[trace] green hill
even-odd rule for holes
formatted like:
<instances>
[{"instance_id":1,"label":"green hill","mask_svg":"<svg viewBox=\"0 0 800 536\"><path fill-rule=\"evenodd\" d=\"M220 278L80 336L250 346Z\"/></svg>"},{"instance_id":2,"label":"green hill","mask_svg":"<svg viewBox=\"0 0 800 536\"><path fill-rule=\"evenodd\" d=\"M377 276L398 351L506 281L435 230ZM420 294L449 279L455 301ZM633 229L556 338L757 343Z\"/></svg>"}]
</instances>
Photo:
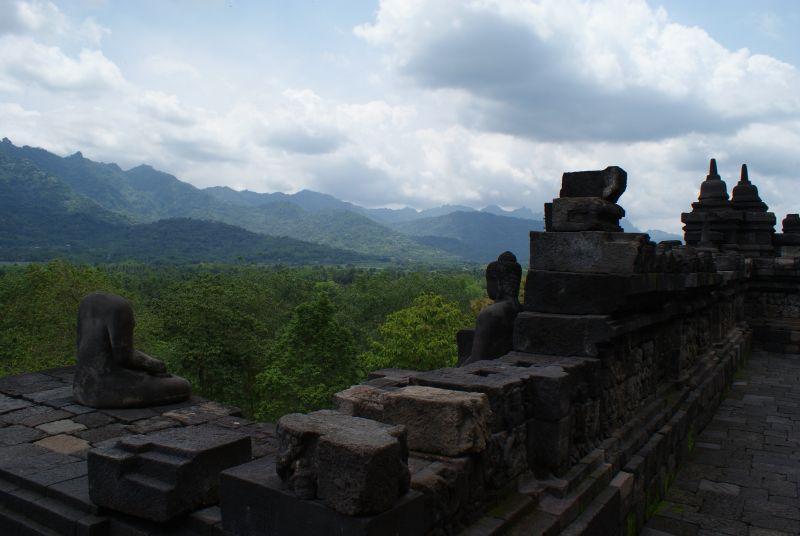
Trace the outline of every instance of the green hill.
<instances>
[{"instance_id":1,"label":"green hill","mask_svg":"<svg viewBox=\"0 0 800 536\"><path fill-rule=\"evenodd\" d=\"M381 262L380 258L288 238L262 235L222 223L189 219L171 219L136 225L130 223L127 218L110 211L84 196L76 193L60 179L43 171L27 159L11 159L0 153L0 261L38 261L60 257L89 262L117 262L131 260L150 262L194 263L203 262L237 262L299 264Z\"/></svg>"},{"instance_id":2,"label":"green hill","mask_svg":"<svg viewBox=\"0 0 800 536\"><path fill-rule=\"evenodd\" d=\"M507 250L512 251L523 264L527 263L529 254L529 232L543 230L543 223L539 221L497 215L485 212L465 212L459 211L439 216L394 224L393 228L411 236L423 244L442 249L470 261L484 263L496 259L499 254Z\"/></svg>"},{"instance_id":3,"label":"green hill","mask_svg":"<svg viewBox=\"0 0 800 536\"><path fill-rule=\"evenodd\" d=\"M283 194L252 194L248 202L241 201L241 192L201 190L170 175L145 165L124 171L115 164L97 163L85 158L79 153L63 158L38 148L16 147L6 138L0 144L0 154L14 160L27 159L40 169L62 180L75 192L93 201L106 210L118 213L137 223L145 223L170 218L187 218L218 221L266 235L288 237L372 256L377 255L397 261L451 262L456 260L453 256L417 242L359 213L355 206L326 195L308 191L290 196ZM296 203L286 203L285 198L297 199L312 210L305 210ZM273 200L263 204L254 204L253 195Z\"/></svg>"}]
</instances>

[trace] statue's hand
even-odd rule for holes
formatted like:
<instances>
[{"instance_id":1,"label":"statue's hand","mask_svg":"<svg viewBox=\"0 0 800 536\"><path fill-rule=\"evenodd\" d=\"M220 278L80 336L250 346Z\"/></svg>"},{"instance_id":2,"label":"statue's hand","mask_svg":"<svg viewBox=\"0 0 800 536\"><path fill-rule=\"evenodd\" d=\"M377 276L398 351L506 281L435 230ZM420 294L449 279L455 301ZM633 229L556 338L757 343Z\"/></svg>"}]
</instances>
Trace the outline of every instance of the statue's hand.
<instances>
[{"instance_id":1,"label":"statue's hand","mask_svg":"<svg viewBox=\"0 0 800 536\"><path fill-rule=\"evenodd\" d=\"M164 362L154 358L138 350L135 350L135 357L139 368L151 374L162 374L166 373L166 366Z\"/></svg>"},{"instance_id":2,"label":"statue's hand","mask_svg":"<svg viewBox=\"0 0 800 536\"><path fill-rule=\"evenodd\" d=\"M148 363L148 368L149 372L156 374L166 374L166 364L162 361L153 359L152 362Z\"/></svg>"}]
</instances>

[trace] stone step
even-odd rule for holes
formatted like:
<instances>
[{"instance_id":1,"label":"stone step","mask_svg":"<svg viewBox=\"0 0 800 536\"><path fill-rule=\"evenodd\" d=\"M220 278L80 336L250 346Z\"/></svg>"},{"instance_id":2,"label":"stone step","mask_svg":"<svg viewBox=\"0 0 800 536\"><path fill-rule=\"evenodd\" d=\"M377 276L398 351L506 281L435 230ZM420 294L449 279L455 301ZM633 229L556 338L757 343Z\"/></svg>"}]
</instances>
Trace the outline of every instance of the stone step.
<instances>
[{"instance_id":1,"label":"stone step","mask_svg":"<svg viewBox=\"0 0 800 536\"><path fill-rule=\"evenodd\" d=\"M594 536L619 534L619 521L617 516L620 497L618 489L610 487L606 487L588 506L577 518L560 532L560 536Z\"/></svg>"},{"instance_id":2,"label":"stone step","mask_svg":"<svg viewBox=\"0 0 800 536\"><path fill-rule=\"evenodd\" d=\"M79 526L87 530L95 527L99 527L107 521L64 502L35 491L18 487L4 486L0 491L0 505L8 511L12 511L14 515L9 517L13 523L28 527L32 530L47 529L31 534L73 534ZM16 534L14 531L8 534Z\"/></svg>"},{"instance_id":3,"label":"stone step","mask_svg":"<svg viewBox=\"0 0 800 536\"><path fill-rule=\"evenodd\" d=\"M574 492L562 498L549 495L542 497L537 510L555 517L558 521L559 531L575 520L609 484L613 471L613 466L605 462L598 467L584 480L580 484Z\"/></svg>"},{"instance_id":4,"label":"stone step","mask_svg":"<svg viewBox=\"0 0 800 536\"><path fill-rule=\"evenodd\" d=\"M0 505L0 534L5 534L17 536L60 536L60 534L34 521L6 508L4 505Z\"/></svg>"},{"instance_id":5,"label":"stone step","mask_svg":"<svg viewBox=\"0 0 800 536\"><path fill-rule=\"evenodd\" d=\"M138 454L137 458L142 461L138 465L137 474L149 476L159 480L176 480L180 469L189 464L191 460L184 457L158 451L148 451Z\"/></svg>"},{"instance_id":6,"label":"stone step","mask_svg":"<svg viewBox=\"0 0 800 536\"><path fill-rule=\"evenodd\" d=\"M152 490L158 493L170 493L174 488L174 486L156 477L139 473L130 473L124 476L126 480L139 486L145 488Z\"/></svg>"}]
</instances>

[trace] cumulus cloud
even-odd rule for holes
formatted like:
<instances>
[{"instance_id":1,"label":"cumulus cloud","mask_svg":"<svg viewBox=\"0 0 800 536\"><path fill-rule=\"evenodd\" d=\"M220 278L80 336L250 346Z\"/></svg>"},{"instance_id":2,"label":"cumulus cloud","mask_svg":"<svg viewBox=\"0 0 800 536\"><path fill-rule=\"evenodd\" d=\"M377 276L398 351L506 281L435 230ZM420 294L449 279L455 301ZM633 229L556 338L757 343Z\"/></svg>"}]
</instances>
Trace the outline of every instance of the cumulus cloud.
<instances>
[{"instance_id":1,"label":"cumulus cloud","mask_svg":"<svg viewBox=\"0 0 800 536\"><path fill-rule=\"evenodd\" d=\"M67 19L53 3L36 0L32 1L12 0L0 0L0 35L8 33L16 34L35 33L64 33L69 26Z\"/></svg>"},{"instance_id":2,"label":"cumulus cloud","mask_svg":"<svg viewBox=\"0 0 800 536\"><path fill-rule=\"evenodd\" d=\"M456 89L472 96L462 111L462 121L473 128L493 130L540 140L605 140L626 141L667 138L691 132L733 132L754 119L800 113L800 77L793 66L747 50L729 51L710 37L703 29L671 23L665 11L651 9L644 0L612 0L600 2L557 0L506 2L498 0L463 2L456 0L432 1L383 0L375 22L356 27L355 32L373 44L386 46L395 69L421 87L432 89Z\"/></svg>"},{"instance_id":3,"label":"cumulus cloud","mask_svg":"<svg viewBox=\"0 0 800 536\"><path fill-rule=\"evenodd\" d=\"M49 90L60 91L96 91L119 88L124 84L124 79L118 67L99 50L82 49L76 57L67 56L59 47L42 44L28 37L10 35L0 38L0 87L12 90L22 91L33 85Z\"/></svg>"}]
</instances>

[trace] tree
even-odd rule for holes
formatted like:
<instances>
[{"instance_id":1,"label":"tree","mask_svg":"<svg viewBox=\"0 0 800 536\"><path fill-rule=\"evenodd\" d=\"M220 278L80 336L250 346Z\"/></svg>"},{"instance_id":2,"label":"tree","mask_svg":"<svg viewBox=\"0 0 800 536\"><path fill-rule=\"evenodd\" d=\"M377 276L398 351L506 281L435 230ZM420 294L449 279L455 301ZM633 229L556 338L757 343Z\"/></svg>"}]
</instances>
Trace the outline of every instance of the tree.
<instances>
[{"instance_id":1,"label":"tree","mask_svg":"<svg viewBox=\"0 0 800 536\"><path fill-rule=\"evenodd\" d=\"M75 363L77 307L83 297L90 292L101 290L119 293L117 286L107 274L96 268L74 265L61 261L54 261L47 264L31 264L22 269L7 270L0 274L0 364L0 375L28 372Z\"/></svg>"},{"instance_id":2,"label":"tree","mask_svg":"<svg viewBox=\"0 0 800 536\"><path fill-rule=\"evenodd\" d=\"M414 300L411 306L389 314L379 329L379 338L373 342L370 350L361 355L361 361L367 370L393 367L417 370L427 370L454 365L457 359L456 332L469 323L469 318L459 310L457 306L438 295L426 293L419 296Z\"/></svg>"},{"instance_id":3,"label":"tree","mask_svg":"<svg viewBox=\"0 0 800 536\"><path fill-rule=\"evenodd\" d=\"M334 317L334 307L325 289L321 287L312 299L297 306L294 310L289 321L279 333L267 357L267 367L258 377L261 404L256 414L260 419L274 420L284 414L292 412L306 412L330 406L331 398L334 393L347 387L358 380L357 358L353 336Z\"/></svg>"},{"instance_id":4,"label":"tree","mask_svg":"<svg viewBox=\"0 0 800 536\"><path fill-rule=\"evenodd\" d=\"M189 379L196 391L209 398L240 406L248 415L252 415L256 405L255 383L257 374L262 370L272 332L263 319L269 316L270 300L247 280L235 277L224 277L218 274L201 274L171 288L157 304L161 325L160 333L148 344L155 355L164 358L171 366L170 370Z\"/></svg>"}]
</instances>

